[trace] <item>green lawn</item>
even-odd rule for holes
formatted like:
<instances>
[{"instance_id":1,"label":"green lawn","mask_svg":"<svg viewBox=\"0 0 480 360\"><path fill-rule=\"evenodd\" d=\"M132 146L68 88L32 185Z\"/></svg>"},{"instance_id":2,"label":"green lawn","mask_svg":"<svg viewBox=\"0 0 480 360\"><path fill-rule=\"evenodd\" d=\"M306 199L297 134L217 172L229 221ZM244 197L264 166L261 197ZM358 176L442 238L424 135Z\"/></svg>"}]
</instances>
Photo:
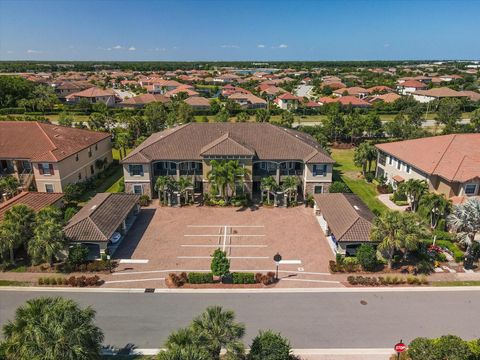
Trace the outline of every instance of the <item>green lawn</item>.
<instances>
[{"instance_id":1,"label":"green lawn","mask_svg":"<svg viewBox=\"0 0 480 360\"><path fill-rule=\"evenodd\" d=\"M354 149L332 149L332 158L337 162L334 167L334 181L342 181L347 184L351 191L360 197L370 210L382 212L388 208L375 197L378 195L375 185L357 177L362 170L354 164L353 159Z\"/></svg>"},{"instance_id":2,"label":"green lawn","mask_svg":"<svg viewBox=\"0 0 480 360\"><path fill-rule=\"evenodd\" d=\"M0 280L0 286L25 286L29 285L29 283L17 281L5 280Z\"/></svg>"},{"instance_id":3,"label":"green lawn","mask_svg":"<svg viewBox=\"0 0 480 360\"><path fill-rule=\"evenodd\" d=\"M480 281L432 281L431 284L433 286L439 287L452 286L480 286Z\"/></svg>"}]
</instances>

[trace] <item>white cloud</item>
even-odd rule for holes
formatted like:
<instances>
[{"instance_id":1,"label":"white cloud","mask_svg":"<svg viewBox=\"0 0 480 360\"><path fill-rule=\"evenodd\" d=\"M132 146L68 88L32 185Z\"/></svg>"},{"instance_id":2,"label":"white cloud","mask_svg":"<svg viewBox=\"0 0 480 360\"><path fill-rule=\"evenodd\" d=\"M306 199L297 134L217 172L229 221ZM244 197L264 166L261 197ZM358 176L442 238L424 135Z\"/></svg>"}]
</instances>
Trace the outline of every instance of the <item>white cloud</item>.
<instances>
[{"instance_id":1,"label":"white cloud","mask_svg":"<svg viewBox=\"0 0 480 360\"><path fill-rule=\"evenodd\" d=\"M136 48L132 46L127 49L130 51L135 51L136 49Z\"/></svg>"},{"instance_id":2,"label":"white cloud","mask_svg":"<svg viewBox=\"0 0 480 360\"><path fill-rule=\"evenodd\" d=\"M29 54L37 54L42 52L38 50L28 49L26 52Z\"/></svg>"},{"instance_id":3,"label":"white cloud","mask_svg":"<svg viewBox=\"0 0 480 360\"><path fill-rule=\"evenodd\" d=\"M230 45L224 44L226 45L221 45L221 48L239 48L239 46L237 45Z\"/></svg>"},{"instance_id":4,"label":"white cloud","mask_svg":"<svg viewBox=\"0 0 480 360\"><path fill-rule=\"evenodd\" d=\"M259 44L258 43L257 48L265 48L265 45L263 44Z\"/></svg>"},{"instance_id":5,"label":"white cloud","mask_svg":"<svg viewBox=\"0 0 480 360\"><path fill-rule=\"evenodd\" d=\"M118 50L123 49L124 48L120 45L117 45L112 48Z\"/></svg>"},{"instance_id":6,"label":"white cloud","mask_svg":"<svg viewBox=\"0 0 480 360\"><path fill-rule=\"evenodd\" d=\"M281 44L280 43L279 48L286 48L289 46L285 44Z\"/></svg>"}]
</instances>

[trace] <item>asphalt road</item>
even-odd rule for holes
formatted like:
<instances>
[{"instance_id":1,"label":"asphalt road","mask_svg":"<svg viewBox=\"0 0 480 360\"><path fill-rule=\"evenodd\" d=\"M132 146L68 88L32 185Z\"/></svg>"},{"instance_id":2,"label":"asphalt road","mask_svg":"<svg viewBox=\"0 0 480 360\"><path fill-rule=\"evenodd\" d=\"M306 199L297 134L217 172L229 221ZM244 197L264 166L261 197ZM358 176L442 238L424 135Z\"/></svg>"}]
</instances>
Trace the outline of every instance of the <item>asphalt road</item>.
<instances>
[{"instance_id":1,"label":"asphalt road","mask_svg":"<svg viewBox=\"0 0 480 360\"><path fill-rule=\"evenodd\" d=\"M480 301L480 290L472 291L432 292L364 292L306 293L169 294L119 293L88 293L0 292L0 325L13 317L15 309L27 299L38 296L63 296L74 299L82 305L92 305L97 312L97 322L106 334L105 344L121 347L133 342L138 348L160 348L170 332L189 323L191 319L209 305L218 304L235 311L238 319L247 325L247 344L258 330L269 328L277 330L290 339L293 347L306 349L325 348L389 348L399 340L409 341L418 336L435 337L445 334L455 334L467 339L480 337L478 305Z\"/></svg>"}]
</instances>

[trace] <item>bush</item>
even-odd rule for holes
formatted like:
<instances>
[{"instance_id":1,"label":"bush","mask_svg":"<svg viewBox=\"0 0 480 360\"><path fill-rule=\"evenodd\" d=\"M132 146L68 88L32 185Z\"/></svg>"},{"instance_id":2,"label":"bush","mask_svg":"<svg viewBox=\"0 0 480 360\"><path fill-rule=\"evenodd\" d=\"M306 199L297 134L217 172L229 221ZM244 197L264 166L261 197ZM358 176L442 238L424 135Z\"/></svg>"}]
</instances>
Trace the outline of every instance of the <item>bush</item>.
<instances>
[{"instance_id":1,"label":"bush","mask_svg":"<svg viewBox=\"0 0 480 360\"><path fill-rule=\"evenodd\" d=\"M351 193L351 191L349 187L343 182L339 181L334 181L330 186L328 190L330 194L331 193Z\"/></svg>"},{"instance_id":2,"label":"bush","mask_svg":"<svg viewBox=\"0 0 480 360\"><path fill-rule=\"evenodd\" d=\"M417 271L417 273L426 274L428 275L434 271L434 266L430 261L426 260L423 260L418 262L416 267Z\"/></svg>"},{"instance_id":3,"label":"bush","mask_svg":"<svg viewBox=\"0 0 480 360\"><path fill-rule=\"evenodd\" d=\"M76 244L69 249L68 260L68 262L77 267L82 264L86 263L89 253L89 249L85 246L81 244Z\"/></svg>"},{"instance_id":4,"label":"bush","mask_svg":"<svg viewBox=\"0 0 480 360\"><path fill-rule=\"evenodd\" d=\"M329 266L330 272L334 273L340 271L341 271L341 270L337 264L338 263L332 260L329 261Z\"/></svg>"},{"instance_id":5,"label":"bush","mask_svg":"<svg viewBox=\"0 0 480 360\"><path fill-rule=\"evenodd\" d=\"M65 222L68 222L78 211L79 210L75 207L69 207L65 209L64 214L64 218Z\"/></svg>"},{"instance_id":6,"label":"bush","mask_svg":"<svg viewBox=\"0 0 480 360\"><path fill-rule=\"evenodd\" d=\"M150 197L148 195L144 194L140 196L139 201L140 206L148 206L150 203Z\"/></svg>"},{"instance_id":7,"label":"bush","mask_svg":"<svg viewBox=\"0 0 480 360\"><path fill-rule=\"evenodd\" d=\"M247 360L289 360L290 356L291 348L288 340L280 335L280 333L276 333L270 330L265 331L260 331L258 335L254 338L250 347L250 351L247 357Z\"/></svg>"},{"instance_id":8,"label":"bush","mask_svg":"<svg viewBox=\"0 0 480 360\"><path fill-rule=\"evenodd\" d=\"M255 275L255 282L257 283L261 283L266 286L267 286L274 283L276 281L276 277L274 272L268 272L267 274L257 273Z\"/></svg>"},{"instance_id":9,"label":"bush","mask_svg":"<svg viewBox=\"0 0 480 360\"><path fill-rule=\"evenodd\" d=\"M218 276L224 276L228 274L230 269L230 262L227 257L225 252L219 249L215 249L213 256L212 254L211 269L213 275Z\"/></svg>"},{"instance_id":10,"label":"bush","mask_svg":"<svg viewBox=\"0 0 480 360\"><path fill-rule=\"evenodd\" d=\"M234 284L253 284L256 282L255 279L255 274L253 273L249 273L233 272L232 275Z\"/></svg>"},{"instance_id":11,"label":"bush","mask_svg":"<svg viewBox=\"0 0 480 360\"><path fill-rule=\"evenodd\" d=\"M189 273L188 274L188 282L191 284L200 284L213 283L213 274L211 273L191 272Z\"/></svg>"},{"instance_id":12,"label":"bush","mask_svg":"<svg viewBox=\"0 0 480 360\"><path fill-rule=\"evenodd\" d=\"M476 359L475 348L471 346L471 342L467 342L456 336L452 335L446 335L436 339L431 339L420 337L413 340L409 345L407 353L411 360L436 360L440 359L459 360L465 360Z\"/></svg>"},{"instance_id":13,"label":"bush","mask_svg":"<svg viewBox=\"0 0 480 360\"><path fill-rule=\"evenodd\" d=\"M408 353L409 357L413 360L438 360L437 356L434 352L434 341L427 338L420 337L415 339L409 344Z\"/></svg>"},{"instance_id":14,"label":"bush","mask_svg":"<svg viewBox=\"0 0 480 360\"><path fill-rule=\"evenodd\" d=\"M354 272L358 270L358 267L359 263L356 257L345 257L343 261L343 267L346 272Z\"/></svg>"},{"instance_id":15,"label":"bush","mask_svg":"<svg viewBox=\"0 0 480 360\"><path fill-rule=\"evenodd\" d=\"M184 284L188 282L188 277L186 273L184 272L183 272L179 275L178 275L174 273L170 273L168 276L168 277L170 281L174 286L179 287L183 286Z\"/></svg>"},{"instance_id":16,"label":"bush","mask_svg":"<svg viewBox=\"0 0 480 360\"><path fill-rule=\"evenodd\" d=\"M357 249L356 253L356 257L363 270L368 271L374 271L378 263L377 260L376 254L376 250L369 244L363 244Z\"/></svg>"}]
</instances>

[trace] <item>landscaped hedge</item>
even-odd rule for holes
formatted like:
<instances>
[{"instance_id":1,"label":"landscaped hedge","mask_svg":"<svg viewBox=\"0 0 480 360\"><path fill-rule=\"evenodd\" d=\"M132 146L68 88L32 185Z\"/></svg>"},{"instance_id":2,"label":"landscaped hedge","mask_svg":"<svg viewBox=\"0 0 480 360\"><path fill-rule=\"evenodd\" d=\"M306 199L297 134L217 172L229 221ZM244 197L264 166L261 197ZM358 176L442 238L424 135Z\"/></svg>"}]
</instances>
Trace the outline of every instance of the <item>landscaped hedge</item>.
<instances>
[{"instance_id":1,"label":"landscaped hedge","mask_svg":"<svg viewBox=\"0 0 480 360\"><path fill-rule=\"evenodd\" d=\"M189 274L188 272L188 282L191 284L202 284L213 283L213 274L211 273L194 272L190 272Z\"/></svg>"},{"instance_id":2,"label":"landscaped hedge","mask_svg":"<svg viewBox=\"0 0 480 360\"><path fill-rule=\"evenodd\" d=\"M38 285L63 285L75 287L99 286L104 282L96 275L90 277L82 276L77 277L73 276L69 278L55 277L42 277L38 279Z\"/></svg>"},{"instance_id":3,"label":"landscaped hedge","mask_svg":"<svg viewBox=\"0 0 480 360\"><path fill-rule=\"evenodd\" d=\"M462 263L464 260L464 251L463 251L459 248L457 244L447 240L438 240L434 243L439 247L448 249L452 254L452 255L457 263ZM424 240L426 244L433 244L433 240L427 239L428 240Z\"/></svg>"},{"instance_id":4,"label":"landscaped hedge","mask_svg":"<svg viewBox=\"0 0 480 360\"><path fill-rule=\"evenodd\" d=\"M234 272L232 273L233 283L236 284L252 284L256 283L255 276L255 274L253 273L248 273Z\"/></svg>"},{"instance_id":5,"label":"landscaped hedge","mask_svg":"<svg viewBox=\"0 0 480 360\"><path fill-rule=\"evenodd\" d=\"M375 277L353 276L348 276L347 280L351 285L370 286L377 286L400 285L404 284L417 285L424 285L428 284L428 279L424 276L416 277L418 276L409 275L405 277L401 276L392 276L388 275L384 277Z\"/></svg>"}]
</instances>

